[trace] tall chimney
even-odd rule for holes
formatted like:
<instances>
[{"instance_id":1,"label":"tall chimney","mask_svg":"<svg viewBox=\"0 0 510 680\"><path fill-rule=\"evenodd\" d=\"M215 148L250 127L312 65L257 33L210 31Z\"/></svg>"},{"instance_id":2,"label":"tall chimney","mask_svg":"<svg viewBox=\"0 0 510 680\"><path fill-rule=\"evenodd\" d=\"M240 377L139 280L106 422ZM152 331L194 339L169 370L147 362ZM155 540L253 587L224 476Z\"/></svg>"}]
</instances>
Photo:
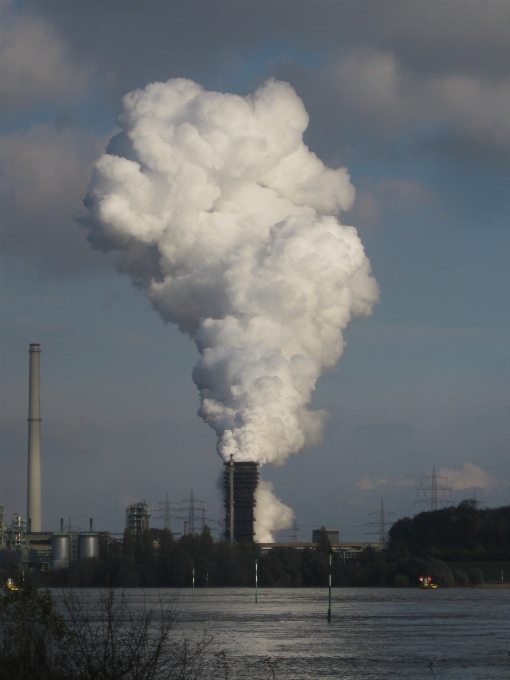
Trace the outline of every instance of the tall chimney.
<instances>
[{"instance_id":1,"label":"tall chimney","mask_svg":"<svg viewBox=\"0 0 510 680\"><path fill-rule=\"evenodd\" d=\"M30 357L29 374L29 403L28 426L28 469L27 492L27 524L31 532L41 532L41 472L40 427L41 420L40 413L40 356L41 350L39 344L30 344L29 353Z\"/></svg>"},{"instance_id":2,"label":"tall chimney","mask_svg":"<svg viewBox=\"0 0 510 680\"><path fill-rule=\"evenodd\" d=\"M229 530L230 544L233 545L234 543L234 467L233 454L230 455L229 472L229 495L230 525Z\"/></svg>"}]
</instances>

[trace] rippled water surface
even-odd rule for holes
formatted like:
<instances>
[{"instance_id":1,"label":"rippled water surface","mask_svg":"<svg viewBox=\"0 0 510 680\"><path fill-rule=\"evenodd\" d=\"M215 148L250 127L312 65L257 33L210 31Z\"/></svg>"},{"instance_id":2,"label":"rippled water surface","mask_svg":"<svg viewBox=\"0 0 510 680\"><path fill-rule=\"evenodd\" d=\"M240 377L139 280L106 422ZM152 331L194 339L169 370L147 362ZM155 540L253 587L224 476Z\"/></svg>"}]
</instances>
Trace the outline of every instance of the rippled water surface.
<instances>
[{"instance_id":1,"label":"rippled water surface","mask_svg":"<svg viewBox=\"0 0 510 680\"><path fill-rule=\"evenodd\" d=\"M179 594L180 628L188 635L200 635L205 630L213 636L213 652L225 651L230 663L229 679L270 678L263 660L268 657L277 661L275 675L276 679L342 678L346 680L395 678L409 680L431 679L442 680L510 680L510 590L457 588L426 591L415 589L365 589L343 588L333 590L333 616L331 624L327 624L327 589L259 589L259 602L255 605L253 589L196 589L193 597L188 589ZM135 601L143 595L140 591L128 591ZM146 591L146 597L152 598L151 591Z\"/></svg>"}]
</instances>

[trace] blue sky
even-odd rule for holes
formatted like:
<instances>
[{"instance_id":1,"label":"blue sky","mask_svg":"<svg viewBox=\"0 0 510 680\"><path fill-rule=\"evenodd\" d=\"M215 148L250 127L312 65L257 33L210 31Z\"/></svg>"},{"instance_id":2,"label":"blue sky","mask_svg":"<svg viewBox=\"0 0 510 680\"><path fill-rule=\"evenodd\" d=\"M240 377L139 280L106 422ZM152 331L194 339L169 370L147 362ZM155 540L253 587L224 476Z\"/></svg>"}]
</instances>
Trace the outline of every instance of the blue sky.
<instances>
[{"instance_id":1,"label":"blue sky","mask_svg":"<svg viewBox=\"0 0 510 680\"><path fill-rule=\"evenodd\" d=\"M246 94L270 76L290 81L311 117L304 141L330 166L346 165L357 190L357 203L340 220L358 227L382 294L372 319L352 322L346 333L347 347L336 368L321 378L312 403L330 413L323 442L315 450L294 456L281 468L264 467L263 476L274 483L275 493L294 510L304 539L320 524L338 526L344 538L362 540L382 497L396 517L413 514L421 477L439 469L450 478L453 501L475 496L489 506L510 503L510 269L509 264L510 56L507 36L510 8L506 2L314 2L95 2L41 2L3 3L1 180L2 256L1 350L2 408L0 495L6 514L25 511L28 344L42 343L43 444L43 526L55 530L61 516L82 527L94 515L97 528L122 531L126 503L145 498L153 508L168 494L173 501L187 498L192 488L215 521L223 515L216 481L221 469L213 432L195 415L200 401L190 373L198 357L193 344L173 327L164 325L145 297L115 271L113 258L91 250L77 221L94 162L115 130L115 116L124 93L153 81L183 76L209 88Z\"/></svg>"}]
</instances>

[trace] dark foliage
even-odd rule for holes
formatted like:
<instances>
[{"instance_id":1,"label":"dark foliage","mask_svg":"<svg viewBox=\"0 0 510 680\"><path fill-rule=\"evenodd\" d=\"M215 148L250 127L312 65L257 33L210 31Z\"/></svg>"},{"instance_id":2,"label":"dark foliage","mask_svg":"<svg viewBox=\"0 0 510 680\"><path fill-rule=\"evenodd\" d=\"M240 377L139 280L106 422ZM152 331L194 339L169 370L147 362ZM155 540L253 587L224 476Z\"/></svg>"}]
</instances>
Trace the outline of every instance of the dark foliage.
<instances>
[{"instance_id":1,"label":"dark foliage","mask_svg":"<svg viewBox=\"0 0 510 680\"><path fill-rule=\"evenodd\" d=\"M176 615L175 598L163 596L155 604L131 602L124 591L119 592L112 588L88 595L69 589L63 590L57 604L48 590L40 591L34 586L23 586L17 591L6 591L0 601L0 679L5 680L196 680L203 677L207 658L204 653L210 641L207 637L192 642L173 632Z\"/></svg>"},{"instance_id":2,"label":"dark foliage","mask_svg":"<svg viewBox=\"0 0 510 680\"><path fill-rule=\"evenodd\" d=\"M464 559L485 560L510 560L510 505L492 509L479 509L475 501L465 500L456 506L444 508L433 512L423 512L412 518L404 518L396 522L390 530L390 553L402 556L410 555L421 557L433 556L445 561L455 561Z\"/></svg>"},{"instance_id":3,"label":"dark foliage","mask_svg":"<svg viewBox=\"0 0 510 680\"><path fill-rule=\"evenodd\" d=\"M63 618L56 611L49 591L40 591L34 586L28 586L17 591L5 590L0 599L0 680L56 680L67 677L62 673L64 658L61 644L65 642L66 628Z\"/></svg>"},{"instance_id":4,"label":"dark foliage","mask_svg":"<svg viewBox=\"0 0 510 680\"><path fill-rule=\"evenodd\" d=\"M214 542L207 526L201 535L186 535L176 541L168 530L151 530L136 536L126 531L122 541L101 537L99 558L78 560L68 569L46 577L50 585L78 587L159 587L182 588L191 587L194 569L196 587L254 586L255 560L258 560L259 586L264 587L326 587L328 582L330 544L326 530L320 532L318 543L313 547L297 550L291 547L279 547L262 554L257 543L237 543L232 545L227 541ZM332 560L332 582L335 587L364 586L419 586L419 576L430 575L441 586L479 585L485 581L498 582L502 571L510 559L510 506L489 510L478 510L474 502L464 501L457 506L398 520L390 531L390 544L387 551L365 549L354 558L345 560L336 552ZM499 564L498 569L490 571L484 565Z\"/></svg>"}]
</instances>

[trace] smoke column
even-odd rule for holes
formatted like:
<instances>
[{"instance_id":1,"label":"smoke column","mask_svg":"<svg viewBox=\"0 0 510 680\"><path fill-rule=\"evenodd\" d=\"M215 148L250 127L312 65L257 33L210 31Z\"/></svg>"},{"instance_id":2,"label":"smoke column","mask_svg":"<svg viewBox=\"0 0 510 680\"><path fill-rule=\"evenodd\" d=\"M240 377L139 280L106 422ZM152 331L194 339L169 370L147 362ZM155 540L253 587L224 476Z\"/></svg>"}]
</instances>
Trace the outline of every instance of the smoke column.
<instances>
[{"instance_id":1,"label":"smoke column","mask_svg":"<svg viewBox=\"0 0 510 680\"><path fill-rule=\"evenodd\" d=\"M248 97L206 91L190 80L175 79L126 94L118 120L121 131L111 139L105 153L96 163L85 203L91 214L85 221L93 248L119 251L118 267L143 289L164 320L175 324L194 339L200 358L192 373L202 401L198 414L216 431L218 455L225 459L282 465L290 455L320 442L326 413L312 411L307 407L319 376L338 361L344 346L342 331L353 317L369 316L379 291L355 228L341 225L335 216L352 205L355 193L345 168L329 169L301 140L309 120L302 102L288 83L270 80ZM258 487L255 530L257 541L271 541L273 532L291 525L293 511L278 500L267 481Z\"/></svg>"}]
</instances>

